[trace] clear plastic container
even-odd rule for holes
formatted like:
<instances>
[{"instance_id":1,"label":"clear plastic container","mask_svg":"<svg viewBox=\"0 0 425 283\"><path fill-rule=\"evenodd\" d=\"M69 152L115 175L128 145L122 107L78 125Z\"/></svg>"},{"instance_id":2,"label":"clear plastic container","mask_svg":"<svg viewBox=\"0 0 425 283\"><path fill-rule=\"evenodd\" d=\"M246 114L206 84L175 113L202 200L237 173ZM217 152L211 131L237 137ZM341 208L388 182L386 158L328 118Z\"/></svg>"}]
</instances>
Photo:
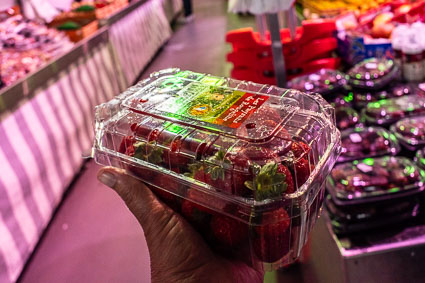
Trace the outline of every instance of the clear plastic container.
<instances>
[{"instance_id":1,"label":"clear plastic container","mask_svg":"<svg viewBox=\"0 0 425 283\"><path fill-rule=\"evenodd\" d=\"M97 163L124 168L150 186L161 199L191 222L214 249L268 270L276 269L292 262L298 257L319 214L323 201L325 180L340 153L340 134L335 125L334 109L319 96L305 94L298 91L173 69L168 69L153 74L110 101L96 107L96 138L92 153Z\"/></svg>"},{"instance_id":2,"label":"clear plastic container","mask_svg":"<svg viewBox=\"0 0 425 283\"><path fill-rule=\"evenodd\" d=\"M399 76L399 69L394 64L393 60L388 59L384 58L376 59L378 58L369 58L357 64L352 68L348 71L349 80L349 84L356 88L365 89L377 90L382 88Z\"/></svg>"},{"instance_id":3,"label":"clear plastic container","mask_svg":"<svg viewBox=\"0 0 425 283\"><path fill-rule=\"evenodd\" d=\"M351 161L353 160L386 155L395 155L400 151L400 147L395 136L386 129L378 127L366 127L368 128L357 127L357 128L345 130L341 134L342 146L341 154L337 161L340 162Z\"/></svg>"},{"instance_id":4,"label":"clear plastic container","mask_svg":"<svg viewBox=\"0 0 425 283\"><path fill-rule=\"evenodd\" d=\"M348 77L343 73L335 70L327 69L321 69L313 73L297 77L288 82L288 87L309 93L318 93L325 96L331 93L341 90L342 88L347 82Z\"/></svg>"},{"instance_id":5,"label":"clear plastic container","mask_svg":"<svg viewBox=\"0 0 425 283\"><path fill-rule=\"evenodd\" d=\"M337 234L344 235L357 233L379 228L388 227L413 219L418 216L421 210L420 201L418 197L412 197L398 198L384 202L360 204L353 206L338 205L334 203L331 196L327 195L325 202L326 206L333 230Z\"/></svg>"},{"instance_id":6,"label":"clear plastic container","mask_svg":"<svg viewBox=\"0 0 425 283\"><path fill-rule=\"evenodd\" d=\"M395 135L401 144L410 151L414 151L425 146L425 116L420 116L418 117L412 117L403 119L392 125L390 129Z\"/></svg>"},{"instance_id":7,"label":"clear plastic container","mask_svg":"<svg viewBox=\"0 0 425 283\"><path fill-rule=\"evenodd\" d=\"M334 201L337 205L350 205L382 201L416 194L424 190L425 172L414 164L411 160L404 157L385 156L377 158L368 158L340 164L336 165L328 178L327 188Z\"/></svg>"},{"instance_id":8,"label":"clear plastic container","mask_svg":"<svg viewBox=\"0 0 425 283\"><path fill-rule=\"evenodd\" d=\"M354 127L360 122L360 118L359 115L356 110L355 110L350 107L337 107L335 111L337 125L338 129L343 130Z\"/></svg>"},{"instance_id":9,"label":"clear plastic container","mask_svg":"<svg viewBox=\"0 0 425 283\"><path fill-rule=\"evenodd\" d=\"M424 64L424 51L422 47L419 43L413 42L405 42L402 48L403 56L403 76L406 81L411 82L418 82L423 81L425 75Z\"/></svg>"},{"instance_id":10,"label":"clear plastic container","mask_svg":"<svg viewBox=\"0 0 425 283\"><path fill-rule=\"evenodd\" d=\"M367 103L376 101L384 99L393 98L399 97L407 95L415 94L419 91L415 86L408 84L396 84L384 90L374 91L353 91L353 99L355 103L356 108L361 109L366 107Z\"/></svg>"},{"instance_id":11,"label":"clear plastic container","mask_svg":"<svg viewBox=\"0 0 425 283\"><path fill-rule=\"evenodd\" d=\"M390 124L399 120L403 118L411 116L416 116L425 113L425 96L417 94L388 99L387 99L369 103L367 105L362 111L362 116L368 123L378 125L385 125Z\"/></svg>"}]
</instances>

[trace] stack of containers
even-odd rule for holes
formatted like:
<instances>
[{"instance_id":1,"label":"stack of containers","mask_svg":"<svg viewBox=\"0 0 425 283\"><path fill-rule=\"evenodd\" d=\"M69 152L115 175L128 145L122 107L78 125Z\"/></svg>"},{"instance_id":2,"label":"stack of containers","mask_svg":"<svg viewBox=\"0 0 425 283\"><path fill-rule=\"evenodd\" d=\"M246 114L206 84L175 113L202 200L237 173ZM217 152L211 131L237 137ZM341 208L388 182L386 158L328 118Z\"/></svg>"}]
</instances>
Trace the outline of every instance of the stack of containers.
<instances>
[{"instance_id":1,"label":"stack of containers","mask_svg":"<svg viewBox=\"0 0 425 283\"><path fill-rule=\"evenodd\" d=\"M308 95L302 92L173 69L155 73L109 102L98 106L96 110L96 138L92 153L97 163L127 169L129 173L142 180L167 204L186 218L215 250L227 256L231 256L267 270L273 270L288 264L297 259L320 212L324 198L325 182L340 152L340 134L335 125L333 108L319 96Z\"/></svg>"},{"instance_id":2,"label":"stack of containers","mask_svg":"<svg viewBox=\"0 0 425 283\"><path fill-rule=\"evenodd\" d=\"M303 21L302 26L297 28L295 39L292 40L288 29L281 29L281 35L286 71L289 79L295 76L310 73L318 70L322 68L336 69L339 65L340 59L332 57L332 53L337 49L337 41L333 35L336 29L334 20L315 20L313 21ZM226 36L226 41L230 43L233 49L227 56L227 61L233 63L233 68L231 72L231 76L237 79L253 81L259 83L276 84L274 73L273 61L271 45L269 34L266 34L266 41L260 41L260 35L249 28L245 28L228 32Z\"/></svg>"},{"instance_id":3,"label":"stack of containers","mask_svg":"<svg viewBox=\"0 0 425 283\"><path fill-rule=\"evenodd\" d=\"M425 151L418 152L414 161L412 157L417 149L425 146L425 117L420 117L421 113L425 113L425 96L418 83L401 83L398 68L392 60L371 58L356 65L345 74L334 72L335 76L332 80L324 77L323 81L329 83L338 81L337 77L343 77L347 84L332 91L311 87L318 73L295 79L289 83L290 87L307 90L307 88L320 93L336 108L337 125L341 129L342 149L338 162L328 179L327 186L328 195L325 202L334 230L337 234L354 233L415 219L419 214L421 206L420 195L424 189L425 173L420 165L425 163Z\"/></svg>"}]
</instances>

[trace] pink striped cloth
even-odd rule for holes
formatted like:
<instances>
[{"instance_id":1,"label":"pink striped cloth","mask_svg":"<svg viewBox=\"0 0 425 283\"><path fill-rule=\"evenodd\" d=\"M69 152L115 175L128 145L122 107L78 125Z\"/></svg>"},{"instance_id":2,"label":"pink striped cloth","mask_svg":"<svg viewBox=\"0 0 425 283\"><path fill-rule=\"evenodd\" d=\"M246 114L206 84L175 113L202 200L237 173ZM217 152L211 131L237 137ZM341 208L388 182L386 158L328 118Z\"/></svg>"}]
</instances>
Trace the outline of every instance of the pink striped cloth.
<instances>
[{"instance_id":1,"label":"pink striped cloth","mask_svg":"<svg viewBox=\"0 0 425 283\"><path fill-rule=\"evenodd\" d=\"M62 71L45 83L45 87L38 90L32 99L22 104L17 110L0 121L0 282L13 282L17 280L25 263L32 252L71 180L80 169L83 162L82 155L90 150L94 137L93 127L94 107L118 94L132 83L162 45L171 35L171 30L162 8L163 1L178 1L176 0L152 0L144 4L109 28L110 41L91 50L90 55L75 62L67 69Z\"/></svg>"}]
</instances>

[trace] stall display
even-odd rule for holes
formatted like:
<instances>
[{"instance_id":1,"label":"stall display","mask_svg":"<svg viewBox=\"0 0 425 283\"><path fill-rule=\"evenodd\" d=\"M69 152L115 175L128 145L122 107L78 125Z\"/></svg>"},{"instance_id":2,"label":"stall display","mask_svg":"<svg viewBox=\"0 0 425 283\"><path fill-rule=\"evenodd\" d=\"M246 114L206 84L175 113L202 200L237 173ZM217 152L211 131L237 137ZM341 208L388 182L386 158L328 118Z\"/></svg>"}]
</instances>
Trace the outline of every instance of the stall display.
<instances>
[{"instance_id":1,"label":"stall display","mask_svg":"<svg viewBox=\"0 0 425 283\"><path fill-rule=\"evenodd\" d=\"M386 155L395 155L400 151L400 147L394 134L383 128L377 127L366 127L368 128L359 127L345 130L341 133L342 147L341 154L337 161L340 162L351 161L353 160Z\"/></svg>"},{"instance_id":2,"label":"stall display","mask_svg":"<svg viewBox=\"0 0 425 283\"><path fill-rule=\"evenodd\" d=\"M0 56L1 67L0 72L2 80L6 86L10 85L27 74L36 70L51 59L64 53L71 49L73 45L63 33L47 27L38 23L24 19L21 14L8 18L0 23L0 43L2 48Z\"/></svg>"},{"instance_id":3,"label":"stall display","mask_svg":"<svg viewBox=\"0 0 425 283\"><path fill-rule=\"evenodd\" d=\"M335 166L330 175L326 187L329 194L325 202L334 232L338 234L348 234L371 230L379 227L390 226L414 218L419 214L420 206L420 195L424 189L425 172L408 159L404 157L385 156L377 158L367 158L344 163Z\"/></svg>"},{"instance_id":4,"label":"stall display","mask_svg":"<svg viewBox=\"0 0 425 283\"><path fill-rule=\"evenodd\" d=\"M333 109L322 98L294 91L173 69L169 69L154 74L148 79L139 83L108 103L98 106L96 110L96 141L94 147L94 157L97 162L128 169L132 174L146 182L162 199L194 225L211 245L218 250L225 250L253 265L263 265L266 270L272 270L292 262L298 257L319 212L323 199L325 177L336 160L340 150L339 132L336 128L333 119ZM230 230L222 230L223 224Z\"/></svg>"}]
</instances>

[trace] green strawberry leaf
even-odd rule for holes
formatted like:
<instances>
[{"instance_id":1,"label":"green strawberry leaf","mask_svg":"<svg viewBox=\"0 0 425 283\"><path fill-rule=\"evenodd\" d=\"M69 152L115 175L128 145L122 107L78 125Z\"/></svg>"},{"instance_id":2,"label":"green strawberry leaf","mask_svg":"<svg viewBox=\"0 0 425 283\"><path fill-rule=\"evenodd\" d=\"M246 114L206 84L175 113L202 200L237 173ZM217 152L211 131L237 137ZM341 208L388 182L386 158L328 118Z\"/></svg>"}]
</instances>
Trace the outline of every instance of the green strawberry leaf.
<instances>
[{"instance_id":1,"label":"green strawberry leaf","mask_svg":"<svg viewBox=\"0 0 425 283\"><path fill-rule=\"evenodd\" d=\"M270 162L262 166L254 180L254 187L256 188L255 192L255 196L256 200L263 200L269 198L273 198L279 196L281 196L283 192L285 192L287 188L287 184L285 183L286 175L281 173L277 173L278 168L279 164L274 162Z\"/></svg>"}]
</instances>

